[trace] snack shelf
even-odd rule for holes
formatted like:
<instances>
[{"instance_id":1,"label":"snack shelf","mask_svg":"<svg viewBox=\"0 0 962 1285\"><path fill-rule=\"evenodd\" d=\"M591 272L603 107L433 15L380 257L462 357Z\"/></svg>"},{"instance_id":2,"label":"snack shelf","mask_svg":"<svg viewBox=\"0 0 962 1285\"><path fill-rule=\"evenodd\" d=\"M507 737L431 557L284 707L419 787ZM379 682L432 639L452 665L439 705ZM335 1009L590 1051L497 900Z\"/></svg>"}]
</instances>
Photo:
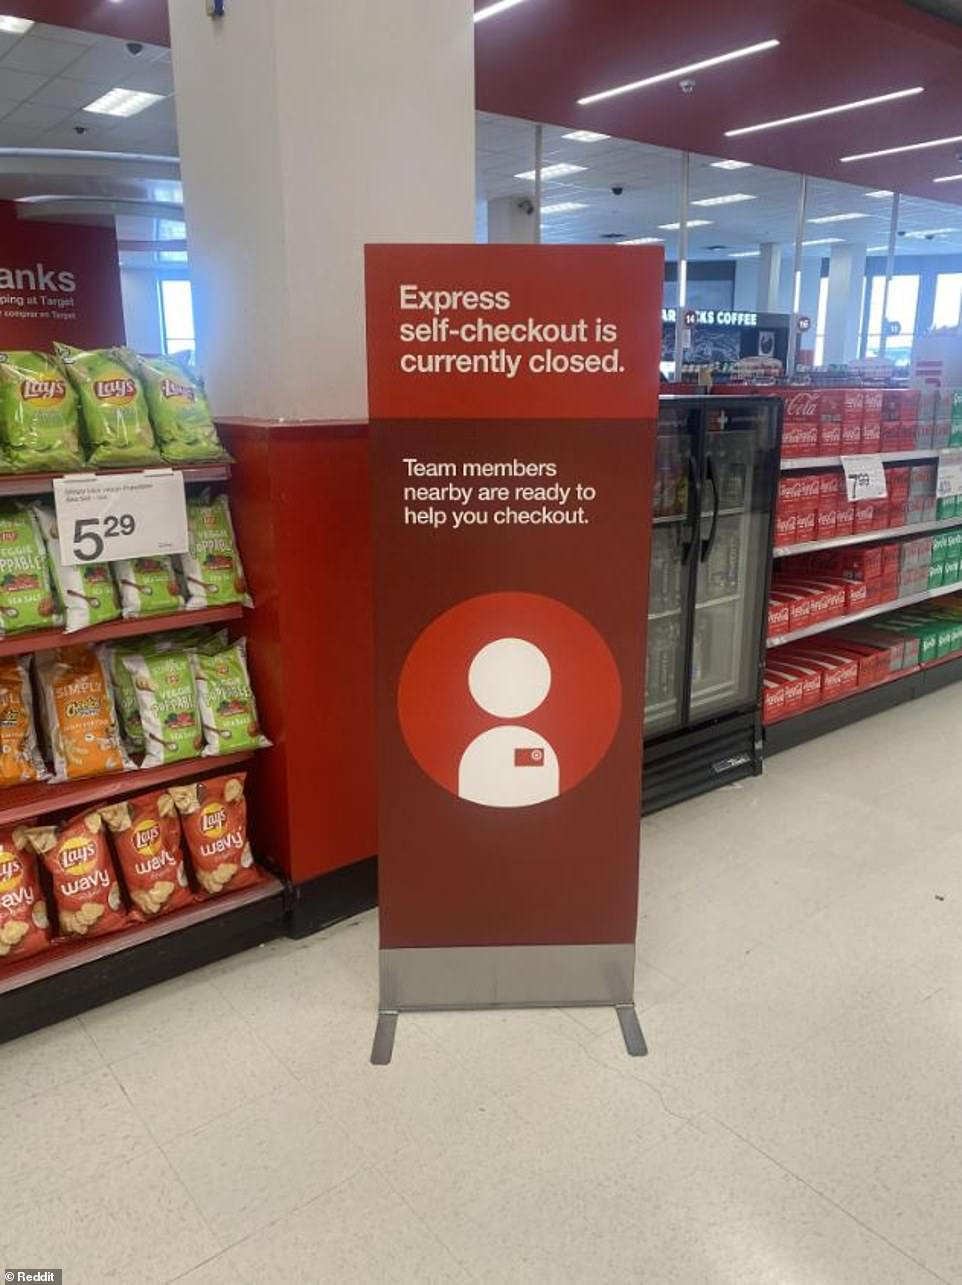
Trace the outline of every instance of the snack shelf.
<instances>
[{"instance_id":1,"label":"snack shelf","mask_svg":"<svg viewBox=\"0 0 962 1285\"><path fill-rule=\"evenodd\" d=\"M67 475L62 473L0 474L0 497L13 497L46 493L52 493L54 480ZM150 467L163 469L170 468L183 475L186 484L228 481L230 474L230 462L184 466L162 464ZM144 469L84 469L73 470L70 477L80 473L88 473L100 476L111 476L143 472Z\"/></svg>"},{"instance_id":2,"label":"snack shelf","mask_svg":"<svg viewBox=\"0 0 962 1285\"><path fill-rule=\"evenodd\" d=\"M120 796L142 792L179 780L224 771L253 757L253 751L249 750L226 755L192 758L156 767L55 783L39 782L16 786L0 791L0 828L12 826L29 818L63 810L79 809L89 804L99 804Z\"/></svg>"},{"instance_id":3,"label":"snack shelf","mask_svg":"<svg viewBox=\"0 0 962 1285\"><path fill-rule=\"evenodd\" d=\"M0 656L19 655L73 645L88 644L167 631L191 628L197 625L213 625L239 619L243 617L243 607L237 603L220 607L178 612L127 620L118 620L68 633L61 630L41 630L0 638Z\"/></svg>"},{"instance_id":4,"label":"snack shelf","mask_svg":"<svg viewBox=\"0 0 962 1285\"><path fill-rule=\"evenodd\" d=\"M881 452L855 452L854 455L863 454L867 457L876 455L885 463L892 463L923 459L936 459L947 451L961 449L956 447L948 448L935 448L927 447L907 451ZM781 459L781 472L835 467L842 467L841 455Z\"/></svg>"},{"instance_id":5,"label":"snack shelf","mask_svg":"<svg viewBox=\"0 0 962 1285\"><path fill-rule=\"evenodd\" d=\"M776 546L773 550L773 558L782 558L829 549L873 542L883 542L896 538L921 535L962 526L962 518L955 517L924 523L899 527L881 528L826 540L783 546Z\"/></svg>"},{"instance_id":6,"label":"snack shelf","mask_svg":"<svg viewBox=\"0 0 962 1285\"><path fill-rule=\"evenodd\" d=\"M167 937L182 930L265 900L283 893L283 884L274 876L262 872L262 878L257 884L237 891L201 897L193 904L143 923L134 923L116 932L89 939L58 944L17 964L0 967L0 996L29 985L61 974L78 966L102 960L144 943Z\"/></svg>"},{"instance_id":7,"label":"snack shelf","mask_svg":"<svg viewBox=\"0 0 962 1285\"><path fill-rule=\"evenodd\" d=\"M950 593L962 591L962 581L903 597L894 598L852 614L839 616L784 634L766 639L766 648L771 649L834 629L862 621L906 607L912 606Z\"/></svg>"}]
</instances>

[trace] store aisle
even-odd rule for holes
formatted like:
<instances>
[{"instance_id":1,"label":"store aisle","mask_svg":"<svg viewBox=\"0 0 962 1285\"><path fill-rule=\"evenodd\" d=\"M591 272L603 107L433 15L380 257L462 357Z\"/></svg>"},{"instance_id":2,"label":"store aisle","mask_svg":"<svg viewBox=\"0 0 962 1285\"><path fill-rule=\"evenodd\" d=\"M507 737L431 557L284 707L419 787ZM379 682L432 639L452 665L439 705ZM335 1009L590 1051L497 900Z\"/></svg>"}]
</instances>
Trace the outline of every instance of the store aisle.
<instances>
[{"instance_id":1,"label":"store aisle","mask_svg":"<svg viewBox=\"0 0 962 1285\"><path fill-rule=\"evenodd\" d=\"M772 760L765 777L660 815L645 826L638 1001L652 1056L629 1061L609 1011L403 1016L392 1067L367 1065L374 1016L376 923L373 914L302 943L280 942L1 1049L4 1157L0 1254L4 1265L63 1266L65 1285L117 1282L351 1282L630 1283L694 1285L882 1285L962 1280L962 877L955 765L962 760L962 691L953 689Z\"/></svg>"}]
</instances>

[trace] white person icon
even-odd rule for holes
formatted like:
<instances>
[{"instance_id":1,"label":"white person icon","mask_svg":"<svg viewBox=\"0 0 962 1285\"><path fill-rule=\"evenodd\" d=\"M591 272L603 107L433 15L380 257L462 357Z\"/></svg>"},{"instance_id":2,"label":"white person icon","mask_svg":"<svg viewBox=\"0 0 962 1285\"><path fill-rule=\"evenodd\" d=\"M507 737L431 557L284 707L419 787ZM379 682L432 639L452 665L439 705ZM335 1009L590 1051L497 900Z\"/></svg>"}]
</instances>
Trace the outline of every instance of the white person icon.
<instances>
[{"instance_id":1,"label":"white person icon","mask_svg":"<svg viewBox=\"0 0 962 1285\"><path fill-rule=\"evenodd\" d=\"M560 785L558 758L552 745L539 732L513 721L490 727L472 740L461 757L458 778L458 794L462 799L492 807L526 807L558 796ZM473 658L468 674L468 685L472 698L483 711L498 719L520 719L542 706L551 689L552 673L548 658L535 644L521 638L499 638L482 647Z\"/></svg>"}]
</instances>

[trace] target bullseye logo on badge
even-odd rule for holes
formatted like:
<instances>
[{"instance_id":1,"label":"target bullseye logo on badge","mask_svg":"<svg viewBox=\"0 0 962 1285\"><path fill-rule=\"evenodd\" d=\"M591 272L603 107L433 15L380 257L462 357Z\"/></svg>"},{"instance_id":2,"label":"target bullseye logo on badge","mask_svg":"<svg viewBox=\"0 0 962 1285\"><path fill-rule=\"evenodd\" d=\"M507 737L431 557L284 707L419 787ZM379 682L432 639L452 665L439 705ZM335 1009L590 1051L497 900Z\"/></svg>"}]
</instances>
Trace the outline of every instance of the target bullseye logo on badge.
<instances>
[{"instance_id":1,"label":"target bullseye logo on badge","mask_svg":"<svg viewBox=\"0 0 962 1285\"><path fill-rule=\"evenodd\" d=\"M598 765L611 745L621 715L622 687L616 663L602 636L584 616L557 600L539 594L507 592L481 595L454 606L433 621L417 639L404 662L398 688L398 717L406 745L419 765L437 784L465 801L493 808L515 808L544 803L572 789Z\"/></svg>"}]
</instances>

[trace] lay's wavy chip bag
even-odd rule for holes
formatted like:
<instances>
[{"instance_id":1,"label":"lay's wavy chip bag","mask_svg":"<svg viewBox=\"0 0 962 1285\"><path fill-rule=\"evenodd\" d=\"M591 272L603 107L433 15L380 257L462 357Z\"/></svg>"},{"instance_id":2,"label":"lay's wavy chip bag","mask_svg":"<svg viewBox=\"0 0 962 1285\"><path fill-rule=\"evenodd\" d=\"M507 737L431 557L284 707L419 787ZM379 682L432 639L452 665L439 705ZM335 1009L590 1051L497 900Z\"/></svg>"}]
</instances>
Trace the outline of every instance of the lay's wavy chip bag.
<instances>
[{"instance_id":1,"label":"lay's wavy chip bag","mask_svg":"<svg viewBox=\"0 0 962 1285\"><path fill-rule=\"evenodd\" d=\"M158 444L165 460L177 464L226 459L229 455L220 444L202 383L186 362L163 356L152 357L138 356L124 349L123 360L141 378Z\"/></svg>"},{"instance_id":2,"label":"lay's wavy chip bag","mask_svg":"<svg viewBox=\"0 0 962 1285\"><path fill-rule=\"evenodd\" d=\"M86 435L90 448L89 463L98 467L115 468L152 466L161 462L140 381L120 360L115 349L85 351L57 342L55 349L79 395Z\"/></svg>"},{"instance_id":3,"label":"lay's wavy chip bag","mask_svg":"<svg viewBox=\"0 0 962 1285\"><path fill-rule=\"evenodd\" d=\"M82 467L84 463L79 434L79 415L76 395L63 369L53 357L38 352L20 351L16 352L0 352L0 443L3 455L0 465L21 472L68 472Z\"/></svg>"}]
</instances>

